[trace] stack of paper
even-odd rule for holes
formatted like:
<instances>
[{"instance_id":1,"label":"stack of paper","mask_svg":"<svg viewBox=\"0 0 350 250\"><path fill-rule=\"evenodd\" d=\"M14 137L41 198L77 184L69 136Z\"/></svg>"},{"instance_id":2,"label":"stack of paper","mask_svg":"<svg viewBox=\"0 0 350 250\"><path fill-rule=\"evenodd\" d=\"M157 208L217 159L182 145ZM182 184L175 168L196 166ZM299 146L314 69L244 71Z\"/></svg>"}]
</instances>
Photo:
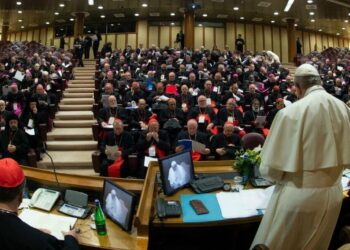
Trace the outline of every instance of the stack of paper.
<instances>
[{"instance_id":1,"label":"stack of paper","mask_svg":"<svg viewBox=\"0 0 350 250\"><path fill-rule=\"evenodd\" d=\"M241 218L253 216L258 215L259 213L258 209L266 209L271 196L273 192L274 186L264 189L259 189L243 190L240 192L221 192L216 194L217 198L221 211L222 215L225 219L234 218Z\"/></svg>"}]
</instances>

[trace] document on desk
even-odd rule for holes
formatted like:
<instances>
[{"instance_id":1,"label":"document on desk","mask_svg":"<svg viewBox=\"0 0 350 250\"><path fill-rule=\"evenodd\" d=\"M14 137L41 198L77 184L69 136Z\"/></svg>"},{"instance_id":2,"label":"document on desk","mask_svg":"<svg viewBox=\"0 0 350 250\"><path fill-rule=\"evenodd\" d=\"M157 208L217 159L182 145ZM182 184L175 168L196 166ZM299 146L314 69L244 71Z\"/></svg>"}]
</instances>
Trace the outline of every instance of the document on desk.
<instances>
[{"instance_id":1,"label":"document on desk","mask_svg":"<svg viewBox=\"0 0 350 250\"><path fill-rule=\"evenodd\" d=\"M109 154L107 154L108 161L109 160L113 160L113 161L117 159L117 157L118 145L111 146L107 145L106 146L106 150L108 150Z\"/></svg>"},{"instance_id":2,"label":"document on desk","mask_svg":"<svg viewBox=\"0 0 350 250\"><path fill-rule=\"evenodd\" d=\"M64 240L64 235L63 237L62 231L69 232L71 227L73 227L77 220L76 218L64 216L45 213L30 209L24 209L19 216L22 221L35 228L40 229L47 229L52 233L50 234L60 240Z\"/></svg>"},{"instance_id":3,"label":"document on desk","mask_svg":"<svg viewBox=\"0 0 350 250\"><path fill-rule=\"evenodd\" d=\"M259 214L258 209L266 209L271 196L273 192L274 186L264 189L257 189L243 190L240 192L221 192L216 194L217 198L221 211L222 215L225 219L234 218L242 218L246 217L255 216Z\"/></svg>"}]
</instances>

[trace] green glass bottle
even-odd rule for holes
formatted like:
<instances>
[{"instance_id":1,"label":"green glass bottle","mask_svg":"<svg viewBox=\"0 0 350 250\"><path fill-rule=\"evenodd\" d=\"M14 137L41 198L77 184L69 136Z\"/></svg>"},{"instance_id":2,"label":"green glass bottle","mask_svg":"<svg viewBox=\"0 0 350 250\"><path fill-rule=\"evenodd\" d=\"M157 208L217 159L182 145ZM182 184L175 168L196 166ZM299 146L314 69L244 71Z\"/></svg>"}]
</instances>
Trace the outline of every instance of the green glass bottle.
<instances>
[{"instance_id":1,"label":"green glass bottle","mask_svg":"<svg viewBox=\"0 0 350 250\"><path fill-rule=\"evenodd\" d=\"M95 201L95 220L96 230L98 235L107 235L106 225L106 221L105 216L101 207L100 202L97 198Z\"/></svg>"}]
</instances>

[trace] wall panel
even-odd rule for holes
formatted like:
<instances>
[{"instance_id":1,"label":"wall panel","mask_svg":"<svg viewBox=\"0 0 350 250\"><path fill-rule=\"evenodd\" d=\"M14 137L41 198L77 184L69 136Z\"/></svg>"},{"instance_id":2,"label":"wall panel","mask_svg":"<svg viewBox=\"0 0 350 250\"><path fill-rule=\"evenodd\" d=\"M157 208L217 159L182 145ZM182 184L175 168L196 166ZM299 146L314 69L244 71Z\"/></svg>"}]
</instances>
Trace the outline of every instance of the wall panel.
<instances>
[{"instance_id":1,"label":"wall panel","mask_svg":"<svg viewBox=\"0 0 350 250\"><path fill-rule=\"evenodd\" d=\"M304 30L303 35L303 39L302 43L304 48L303 54L305 55L310 53L310 39L309 32L305 32Z\"/></svg>"},{"instance_id":2,"label":"wall panel","mask_svg":"<svg viewBox=\"0 0 350 250\"><path fill-rule=\"evenodd\" d=\"M271 26L269 25L264 25L264 32L263 36L264 34L265 47L262 49L267 50L272 50L272 35Z\"/></svg>"},{"instance_id":3,"label":"wall panel","mask_svg":"<svg viewBox=\"0 0 350 250\"><path fill-rule=\"evenodd\" d=\"M339 42L338 37L334 37L334 47L340 47L339 44Z\"/></svg>"},{"instance_id":4,"label":"wall panel","mask_svg":"<svg viewBox=\"0 0 350 250\"><path fill-rule=\"evenodd\" d=\"M280 58L281 56L281 51L280 40L280 36L279 27L273 27L273 49L274 53L276 53Z\"/></svg>"},{"instance_id":5,"label":"wall panel","mask_svg":"<svg viewBox=\"0 0 350 250\"><path fill-rule=\"evenodd\" d=\"M254 38L255 40L253 25L251 24L246 24L246 34L245 41L246 45L245 49L251 51L255 52L254 43Z\"/></svg>"},{"instance_id":6,"label":"wall panel","mask_svg":"<svg viewBox=\"0 0 350 250\"><path fill-rule=\"evenodd\" d=\"M225 46L225 29L223 28L215 28L215 44L217 45L218 49L223 50Z\"/></svg>"},{"instance_id":7,"label":"wall panel","mask_svg":"<svg viewBox=\"0 0 350 250\"><path fill-rule=\"evenodd\" d=\"M236 39L235 30L235 24L230 22L228 23L226 23L226 39L225 44L228 45L230 50L234 50L235 48L235 37Z\"/></svg>"},{"instance_id":8,"label":"wall panel","mask_svg":"<svg viewBox=\"0 0 350 250\"><path fill-rule=\"evenodd\" d=\"M137 46L136 40L137 36L136 33L131 33L127 34L127 45L129 45L133 48L136 48Z\"/></svg>"},{"instance_id":9,"label":"wall panel","mask_svg":"<svg viewBox=\"0 0 350 250\"><path fill-rule=\"evenodd\" d=\"M117 34L117 41L116 48L120 49L124 49L126 45L126 35L124 34Z\"/></svg>"},{"instance_id":10,"label":"wall panel","mask_svg":"<svg viewBox=\"0 0 350 250\"><path fill-rule=\"evenodd\" d=\"M324 47L327 48L328 48L329 44L328 46L328 42L327 35L323 34L321 35L322 37L322 51Z\"/></svg>"},{"instance_id":11,"label":"wall panel","mask_svg":"<svg viewBox=\"0 0 350 250\"><path fill-rule=\"evenodd\" d=\"M316 39L315 33L311 32L310 33L310 43L311 47L310 49L311 51L315 51ZM317 51L317 48L316 49Z\"/></svg>"},{"instance_id":12,"label":"wall panel","mask_svg":"<svg viewBox=\"0 0 350 250\"><path fill-rule=\"evenodd\" d=\"M20 35L21 33L20 32L16 32L15 35L15 41L20 41L21 39Z\"/></svg>"},{"instance_id":13,"label":"wall panel","mask_svg":"<svg viewBox=\"0 0 350 250\"><path fill-rule=\"evenodd\" d=\"M41 28L40 31L40 36L39 40L40 39L42 44L46 45L47 35L46 28Z\"/></svg>"},{"instance_id":14,"label":"wall panel","mask_svg":"<svg viewBox=\"0 0 350 250\"><path fill-rule=\"evenodd\" d=\"M205 27L204 30L204 44L206 48L211 50L213 48L214 42L214 28L210 27Z\"/></svg>"},{"instance_id":15,"label":"wall panel","mask_svg":"<svg viewBox=\"0 0 350 250\"><path fill-rule=\"evenodd\" d=\"M143 44L144 49L145 48L149 47L148 42L147 36L148 32L148 22L146 20L142 20L137 22L137 46L139 46L139 44Z\"/></svg>"},{"instance_id":16,"label":"wall panel","mask_svg":"<svg viewBox=\"0 0 350 250\"><path fill-rule=\"evenodd\" d=\"M317 33L319 34L316 34L316 41L317 47L317 51L322 51L323 46L322 45L322 38L321 34Z\"/></svg>"},{"instance_id":17,"label":"wall panel","mask_svg":"<svg viewBox=\"0 0 350 250\"><path fill-rule=\"evenodd\" d=\"M116 47L116 43L115 45L116 41L116 34L107 34L107 37L106 42L110 42L111 44L112 49L115 49ZM102 46L101 47L102 49Z\"/></svg>"},{"instance_id":18,"label":"wall panel","mask_svg":"<svg viewBox=\"0 0 350 250\"><path fill-rule=\"evenodd\" d=\"M263 30L262 25L255 25L255 39L254 37L255 45L255 51L262 51L264 48L264 41Z\"/></svg>"},{"instance_id":19,"label":"wall panel","mask_svg":"<svg viewBox=\"0 0 350 250\"><path fill-rule=\"evenodd\" d=\"M282 54L280 57L281 62L288 62L288 51L289 47L288 42L288 38L287 29L285 28L281 28L281 34Z\"/></svg>"},{"instance_id":20,"label":"wall panel","mask_svg":"<svg viewBox=\"0 0 350 250\"><path fill-rule=\"evenodd\" d=\"M329 35L328 38L328 46L330 47L334 47L333 38L333 37Z\"/></svg>"},{"instance_id":21,"label":"wall panel","mask_svg":"<svg viewBox=\"0 0 350 250\"><path fill-rule=\"evenodd\" d=\"M243 39L246 40L245 33L244 24L240 23L236 23L236 34L234 38L234 39L238 38L238 34L241 34Z\"/></svg>"},{"instance_id":22,"label":"wall panel","mask_svg":"<svg viewBox=\"0 0 350 250\"><path fill-rule=\"evenodd\" d=\"M154 45L157 47L159 46L159 38L158 40L159 36L158 34L159 32L159 27L157 26L149 26L148 33L149 33L148 38L148 43L150 48L153 44Z\"/></svg>"},{"instance_id":23,"label":"wall panel","mask_svg":"<svg viewBox=\"0 0 350 250\"><path fill-rule=\"evenodd\" d=\"M37 42L39 41L39 36L40 30L39 29L35 29L34 31L33 40Z\"/></svg>"},{"instance_id":24,"label":"wall panel","mask_svg":"<svg viewBox=\"0 0 350 250\"><path fill-rule=\"evenodd\" d=\"M54 47L59 48L60 44L60 38L55 38L53 41L53 46L56 46Z\"/></svg>"},{"instance_id":25,"label":"wall panel","mask_svg":"<svg viewBox=\"0 0 350 250\"><path fill-rule=\"evenodd\" d=\"M176 35L180 32L181 28L180 26L172 26L171 29L171 33L170 31L171 37L170 44L172 47L179 48L180 46L180 44L176 43L173 42L176 40Z\"/></svg>"},{"instance_id":26,"label":"wall panel","mask_svg":"<svg viewBox=\"0 0 350 250\"><path fill-rule=\"evenodd\" d=\"M53 45L54 33L54 31L52 27L49 27L47 31L47 40L46 45L49 46Z\"/></svg>"},{"instance_id":27,"label":"wall panel","mask_svg":"<svg viewBox=\"0 0 350 250\"><path fill-rule=\"evenodd\" d=\"M204 28L202 27L195 27L194 30L194 46L197 50L198 49L202 46L204 46L203 36Z\"/></svg>"},{"instance_id":28,"label":"wall panel","mask_svg":"<svg viewBox=\"0 0 350 250\"><path fill-rule=\"evenodd\" d=\"M29 42L33 40L33 30L28 30L27 33L28 31L27 37L27 41L29 41Z\"/></svg>"},{"instance_id":29,"label":"wall panel","mask_svg":"<svg viewBox=\"0 0 350 250\"><path fill-rule=\"evenodd\" d=\"M160 29L160 40L159 42L160 48L164 48L166 46L170 46L169 42L170 36L170 27L168 26L161 26Z\"/></svg>"}]
</instances>

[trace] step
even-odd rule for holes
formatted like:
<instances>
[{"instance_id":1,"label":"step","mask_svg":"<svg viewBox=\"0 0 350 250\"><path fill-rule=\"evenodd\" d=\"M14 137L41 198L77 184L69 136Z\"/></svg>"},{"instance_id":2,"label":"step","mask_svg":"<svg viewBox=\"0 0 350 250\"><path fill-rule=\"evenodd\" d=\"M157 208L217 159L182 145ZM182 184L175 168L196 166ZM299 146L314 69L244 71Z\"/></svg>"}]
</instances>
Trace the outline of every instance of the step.
<instances>
[{"instance_id":1,"label":"step","mask_svg":"<svg viewBox=\"0 0 350 250\"><path fill-rule=\"evenodd\" d=\"M75 168L80 169L84 168L85 169L92 169L92 160L91 156L94 151L93 150L87 151L52 151L48 150L47 153L51 156L54 163L56 169L73 169ZM38 162L38 167L41 168L52 169L52 164L50 159L45 153L42 161Z\"/></svg>"},{"instance_id":2,"label":"step","mask_svg":"<svg viewBox=\"0 0 350 250\"><path fill-rule=\"evenodd\" d=\"M88 104L92 106L93 102L94 104L94 99L92 98L63 98L60 103L61 104L68 104L72 105L77 104L83 104L88 105Z\"/></svg>"},{"instance_id":3,"label":"step","mask_svg":"<svg viewBox=\"0 0 350 250\"><path fill-rule=\"evenodd\" d=\"M90 88L94 89L95 86L94 83L87 83L89 84L80 83L82 84L76 83L72 84L68 84L68 88Z\"/></svg>"},{"instance_id":4,"label":"step","mask_svg":"<svg viewBox=\"0 0 350 250\"><path fill-rule=\"evenodd\" d=\"M88 80L77 80L73 79L75 80L70 80L68 84L70 85L70 84L74 85L75 84L94 84L95 82L96 81L92 79Z\"/></svg>"},{"instance_id":5,"label":"step","mask_svg":"<svg viewBox=\"0 0 350 250\"><path fill-rule=\"evenodd\" d=\"M89 75L91 76L76 76L75 75L74 80L78 80L76 81L81 80L93 80L94 79L94 75Z\"/></svg>"},{"instance_id":6,"label":"step","mask_svg":"<svg viewBox=\"0 0 350 250\"><path fill-rule=\"evenodd\" d=\"M78 149L82 151L87 150L96 150L97 148L97 141L49 141L46 143L48 151L49 150L58 151L65 151L74 150Z\"/></svg>"},{"instance_id":7,"label":"step","mask_svg":"<svg viewBox=\"0 0 350 250\"><path fill-rule=\"evenodd\" d=\"M65 99L66 98L92 98L93 96L93 94L91 93L65 93L65 91L63 95Z\"/></svg>"},{"instance_id":8,"label":"step","mask_svg":"<svg viewBox=\"0 0 350 250\"><path fill-rule=\"evenodd\" d=\"M65 89L64 93L93 93L94 91L94 87L83 87L81 88L69 88Z\"/></svg>"},{"instance_id":9,"label":"step","mask_svg":"<svg viewBox=\"0 0 350 250\"><path fill-rule=\"evenodd\" d=\"M95 117L94 116L92 111L58 111L55 116L57 120L75 120L73 119L80 120L91 120Z\"/></svg>"},{"instance_id":10,"label":"step","mask_svg":"<svg viewBox=\"0 0 350 250\"><path fill-rule=\"evenodd\" d=\"M52 131L47 134L48 141L57 140L92 140L93 138L92 133L92 129L90 128L54 128Z\"/></svg>"},{"instance_id":11,"label":"step","mask_svg":"<svg viewBox=\"0 0 350 250\"><path fill-rule=\"evenodd\" d=\"M92 110L92 106L87 104L88 105L81 104L83 105L69 105L59 104L59 110L62 111L85 111Z\"/></svg>"},{"instance_id":12,"label":"step","mask_svg":"<svg viewBox=\"0 0 350 250\"><path fill-rule=\"evenodd\" d=\"M54 120L54 127L57 128L89 128L91 131L91 128L92 124L96 124L98 122L95 120Z\"/></svg>"}]
</instances>

